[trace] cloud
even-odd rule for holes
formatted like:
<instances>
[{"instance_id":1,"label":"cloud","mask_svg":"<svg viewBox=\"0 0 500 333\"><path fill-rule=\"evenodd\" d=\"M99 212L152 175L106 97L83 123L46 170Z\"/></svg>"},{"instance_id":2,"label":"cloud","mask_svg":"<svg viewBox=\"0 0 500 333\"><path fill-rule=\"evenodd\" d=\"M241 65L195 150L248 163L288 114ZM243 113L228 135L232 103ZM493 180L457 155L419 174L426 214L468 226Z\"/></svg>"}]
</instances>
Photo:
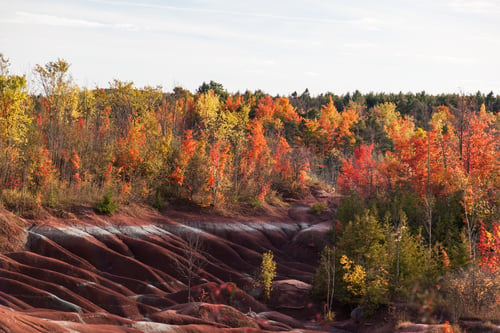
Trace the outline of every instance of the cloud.
<instances>
[{"instance_id":1,"label":"cloud","mask_svg":"<svg viewBox=\"0 0 500 333\"><path fill-rule=\"evenodd\" d=\"M460 12L466 13L485 14L490 14L493 12L500 12L500 4L498 1L478 0L453 0L448 4L451 9Z\"/></svg>"},{"instance_id":2,"label":"cloud","mask_svg":"<svg viewBox=\"0 0 500 333\"><path fill-rule=\"evenodd\" d=\"M307 76L313 77L317 77L321 75L317 72L311 71L307 71L303 73Z\"/></svg>"},{"instance_id":3,"label":"cloud","mask_svg":"<svg viewBox=\"0 0 500 333\"><path fill-rule=\"evenodd\" d=\"M477 58L471 57L450 55L444 54L419 53L411 53L405 52L407 53L399 53L397 57L402 57L408 59L412 59L429 64L450 65L464 65L479 64L480 62Z\"/></svg>"},{"instance_id":4,"label":"cloud","mask_svg":"<svg viewBox=\"0 0 500 333\"><path fill-rule=\"evenodd\" d=\"M264 19L271 20L275 20L299 22L326 23L340 23L344 21L328 18L287 15L278 15L267 12L243 11L219 9L215 9L203 7L196 8L194 7L185 7L166 5L153 4L140 2L119 1L111 0L88 0L97 3L121 6L126 6L170 10L195 13L208 14L216 14Z\"/></svg>"},{"instance_id":5,"label":"cloud","mask_svg":"<svg viewBox=\"0 0 500 333\"><path fill-rule=\"evenodd\" d=\"M88 28L110 28L130 31L134 31L138 30L138 27L132 24L116 23L106 23L76 18L65 17L59 16L26 12L17 10L15 18L8 20L3 20L11 23L43 25L59 27Z\"/></svg>"},{"instance_id":6,"label":"cloud","mask_svg":"<svg viewBox=\"0 0 500 333\"><path fill-rule=\"evenodd\" d=\"M343 13L348 10L349 12L358 11L357 7L341 8L337 6L333 7L325 7L323 11L317 9L322 15L307 16L295 15L275 14L269 7L267 3L257 4L252 3L251 9L256 8L261 10L232 10L215 8L199 7L185 7L151 3L115 0L87 0L95 3L112 5L117 6L124 6L144 8L169 10L174 11L190 13L209 14L217 14L229 17L240 17L260 19L273 22L279 21L283 22L302 23L337 25L348 25L365 30L379 31L386 25L383 20L369 16L359 16L359 13L352 15ZM224 4L219 4L220 7L224 7Z\"/></svg>"},{"instance_id":7,"label":"cloud","mask_svg":"<svg viewBox=\"0 0 500 333\"><path fill-rule=\"evenodd\" d=\"M372 17L361 17L363 18L349 20L349 23L351 26L365 30L374 31L378 31L382 30L382 29L385 24L382 20Z\"/></svg>"},{"instance_id":8,"label":"cloud","mask_svg":"<svg viewBox=\"0 0 500 333\"><path fill-rule=\"evenodd\" d=\"M103 16L103 12L96 12L94 17L98 17L101 19L87 19L70 15L55 15L23 10L19 10L9 18L0 18L0 22L14 24L52 26L50 27L93 29L112 29L122 31L129 31L155 32L167 34L183 38L188 37L200 38L204 41L215 40L248 41L253 42L284 45L304 45L314 42L293 34L282 34L278 31L271 32L267 31L261 32L257 29L250 31L243 26L235 26L230 22L219 20L215 22L209 19L197 19L189 16L174 15L170 17L160 16L151 16L146 19L140 16L135 16L129 11L121 11L120 16L113 15ZM225 14L234 13L228 11L197 8L188 8L117 1L97 0L98 3L109 3L115 5L121 5L140 6L150 8L156 8L173 9L182 11L206 13L211 12ZM87 16L92 15L92 11ZM248 14L238 13L242 15Z\"/></svg>"},{"instance_id":9,"label":"cloud","mask_svg":"<svg viewBox=\"0 0 500 333\"><path fill-rule=\"evenodd\" d=\"M423 58L425 58L432 61L433 62L443 63L456 65L460 65L471 64L475 63L475 60L471 58L442 55L437 55L433 56L427 56Z\"/></svg>"},{"instance_id":10,"label":"cloud","mask_svg":"<svg viewBox=\"0 0 500 333\"><path fill-rule=\"evenodd\" d=\"M377 44L369 42L360 42L358 43L345 43L343 46L347 48L354 49L372 49L377 47Z\"/></svg>"}]
</instances>

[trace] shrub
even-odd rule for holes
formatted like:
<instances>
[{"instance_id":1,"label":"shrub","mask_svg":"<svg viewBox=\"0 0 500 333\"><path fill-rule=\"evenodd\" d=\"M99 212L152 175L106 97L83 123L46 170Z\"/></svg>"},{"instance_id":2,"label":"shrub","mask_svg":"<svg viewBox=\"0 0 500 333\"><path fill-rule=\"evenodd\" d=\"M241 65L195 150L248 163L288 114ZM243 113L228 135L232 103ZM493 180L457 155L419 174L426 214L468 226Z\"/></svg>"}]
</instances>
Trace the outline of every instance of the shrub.
<instances>
[{"instance_id":1,"label":"shrub","mask_svg":"<svg viewBox=\"0 0 500 333\"><path fill-rule=\"evenodd\" d=\"M500 271L492 272L486 269L481 269L476 266L472 266L467 269L461 269L445 276L445 282L443 288L443 303L442 305L444 309L451 312L452 320L455 322L464 317L475 317L484 320L500 320L500 304L498 301L498 295L500 295Z\"/></svg>"},{"instance_id":2,"label":"shrub","mask_svg":"<svg viewBox=\"0 0 500 333\"><path fill-rule=\"evenodd\" d=\"M326 310L326 308L325 307L324 316L325 321L329 322L333 322L335 321L336 315L334 311L332 310Z\"/></svg>"},{"instance_id":3,"label":"shrub","mask_svg":"<svg viewBox=\"0 0 500 333\"><path fill-rule=\"evenodd\" d=\"M261 208L263 204L263 201L257 198L252 198L254 199L251 199L249 203L252 208Z\"/></svg>"},{"instance_id":4,"label":"shrub","mask_svg":"<svg viewBox=\"0 0 500 333\"><path fill-rule=\"evenodd\" d=\"M97 204L95 208L98 212L103 213L101 214L111 215L115 212L117 208L117 204L114 201L111 192L107 192L103 197L102 201Z\"/></svg>"}]
</instances>

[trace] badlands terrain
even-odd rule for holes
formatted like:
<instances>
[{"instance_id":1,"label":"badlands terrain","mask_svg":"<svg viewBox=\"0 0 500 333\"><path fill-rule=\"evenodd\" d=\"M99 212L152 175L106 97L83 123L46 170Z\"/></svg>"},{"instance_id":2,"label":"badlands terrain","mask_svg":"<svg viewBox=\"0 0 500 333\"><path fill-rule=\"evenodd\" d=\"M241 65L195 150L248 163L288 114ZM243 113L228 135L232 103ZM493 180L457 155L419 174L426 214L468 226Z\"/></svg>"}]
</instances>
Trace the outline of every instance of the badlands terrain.
<instances>
[{"instance_id":1,"label":"badlands terrain","mask_svg":"<svg viewBox=\"0 0 500 333\"><path fill-rule=\"evenodd\" d=\"M163 214L150 210L111 216L97 215L91 209L81 208L73 213L61 212L36 220L18 220L18 228L26 232L13 229L11 238L5 241L18 244L16 251L3 252L0 261L0 331L17 332L241 332L297 330L303 332L314 329L329 329L318 321L321 308L310 298L311 284L319 252L324 244L330 223L324 218L311 214L307 206L296 205L283 213L268 214L251 218L227 218L186 209L182 211L166 210ZM266 300L258 280L260 263L264 251L272 251L278 266L271 298ZM5 221L15 218L4 210L1 217Z\"/></svg>"}]
</instances>

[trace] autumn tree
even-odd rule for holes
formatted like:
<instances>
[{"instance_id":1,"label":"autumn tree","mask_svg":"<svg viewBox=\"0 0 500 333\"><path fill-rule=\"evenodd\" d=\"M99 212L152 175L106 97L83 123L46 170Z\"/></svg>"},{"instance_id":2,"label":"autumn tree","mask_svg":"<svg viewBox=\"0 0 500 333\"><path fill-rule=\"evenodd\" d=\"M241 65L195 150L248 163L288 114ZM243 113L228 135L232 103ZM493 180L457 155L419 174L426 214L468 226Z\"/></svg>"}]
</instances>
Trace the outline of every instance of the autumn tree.
<instances>
[{"instance_id":1,"label":"autumn tree","mask_svg":"<svg viewBox=\"0 0 500 333\"><path fill-rule=\"evenodd\" d=\"M317 162L313 164L318 167L312 169L317 173L324 175L324 178L329 180L334 183L341 164L340 157L346 158L352 153L352 148L356 142L356 136L354 132L355 125L360 121L360 109L357 105L353 104L339 113L330 95L328 103L322 106L318 117L304 120L305 127L301 136L301 138L306 146L310 147L317 157Z\"/></svg>"},{"instance_id":2,"label":"autumn tree","mask_svg":"<svg viewBox=\"0 0 500 333\"><path fill-rule=\"evenodd\" d=\"M61 177L68 179L71 177L71 167L69 157L72 148L72 140L66 128L71 126L80 116L78 105L79 89L75 86L69 73L70 64L64 60L59 59L54 62L48 62L45 66L37 65L35 71L43 96L40 101L42 107L39 114L41 129L52 159L56 168L61 171Z\"/></svg>"},{"instance_id":3,"label":"autumn tree","mask_svg":"<svg viewBox=\"0 0 500 333\"><path fill-rule=\"evenodd\" d=\"M119 131L122 136L126 135L130 124L134 122L136 118L140 118L145 114L155 109L160 104L162 96L161 90L157 87L145 87L141 89L135 88L133 82L128 82L120 81L115 79L110 85L109 89L106 90L106 105L111 107L113 120L116 125L115 128Z\"/></svg>"},{"instance_id":4,"label":"autumn tree","mask_svg":"<svg viewBox=\"0 0 500 333\"><path fill-rule=\"evenodd\" d=\"M127 135L118 139L116 151L116 164L119 169L123 181L129 182L132 178L136 169L143 162L144 158L142 155L142 148L146 141L145 134L140 123L133 123L127 127L129 127Z\"/></svg>"},{"instance_id":5,"label":"autumn tree","mask_svg":"<svg viewBox=\"0 0 500 333\"><path fill-rule=\"evenodd\" d=\"M497 222L492 224L491 230L488 230L484 223L481 223L479 230L479 237L478 248L480 256L480 265L487 268L492 272L498 271L500 268L500 223Z\"/></svg>"},{"instance_id":6,"label":"autumn tree","mask_svg":"<svg viewBox=\"0 0 500 333\"><path fill-rule=\"evenodd\" d=\"M369 197L373 196L378 187L379 179L378 170L373 155L373 144L369 145L361 145L355 149L353 158L347 159L342 159L342 172L338 179L338 185L341 190L346 193L355 192L364 197Z\"/></svg>"},{"instance_id":7,"label":"autumn tree","mask_svg":"<svg viewBox=\"0 0 500 333\"><path fill-rule=\"evenodd\" d=\"M359 116L357 106L353 105L341 113L336 108L330 96L329 103L321 107L321 113L319 119L311 120L307 120L305 124L312 136L312 142L315 146L316 151L325 157L329 154L333 153L339 155L346 146L355 144L355 138L352 130L355 123L359 120Z\"/></svg>"},{"instance_id":8,"label":"autumn tree","mask_svg":"<svg viewBox=\"0 0 500 333\"><path fill-rule=\"evenodd\" d=\"M218 125L217 121L219 117L220 113L220 105L219 96L215 94L213 90L209 90L208 92L200 94L196 100L195 105L195 110L200 120L200 123L209 134L210 135L214 135L215 132Z\"/></svg>"},{"instance_id":9,"label":"autumn tree","mask_svg":"<svg viewBox=\"0 0 500 333\"><path fill-rule=\"evenodd\" d=\"M491 194L500 187L500 169L498 161L500 158L500 154L498 148L498 129L493 115L485 110L483 105L479 113L472 116L463 140L464 146L464 176L462 184L463 197L462 204L464 208L464 220L469 240L470 248L470 255L475 258L475 249L474 245L477 239L477 230L481 221L494 221L498 216L494 207L498 204L495 197Z\"/></svg>"},{"instance_id":10,"label":"autumn tree","mask_svg":"<svg viewBox=\"0 0 500 333\"><path fill-rule=\"evenodd\" d=\"M223 128L231 130L227 133L231 133L224 139L230 143L232 159L232 170L229 170L225 173L231 178L230 180L232 196L232 201L237 201L238 194L240 193L241 186L245 177L240 171L240 166L243 159L244 161L246 148L251 108L252 101L246 101L242 96L233 102L233 99L228 97L228 99L223 107L225 112L222 114L224 115Z\"/></svg>"},{"instance_id":11,"label":"autumn tree","mask_svg":"<svg viewBox=\"0 0 500 333\"><path fill-rule=\"evenodd\" d=\"M0 186L4 187L15 187L20 185L22 173L21 170L24 166L22 162L25 157L25 148L28 141L28 132L32 119L28 112L30 102L26 85L26 78L22 76L9 75L9 62L0 54L1 73L0 78Z\"/></svg>"},{"instance_id":12,"label":"autumn tree","mask_svg":"<svg viewBox=\"0 0 500 333\"><path fill-rule=\"evenodd\" d=\"M38 206L41 206L45 201L53 199L49 197L52 193L53 186L55 186L55 182L57 178L57 171L50 157L50 152L45 146L38 146L30 153L27 173L28 175L28 188L35 196Z\"/></svg>"},{"instance_id":13,"label":"autumn tree","mask_svg":"<svg viewBox=\"0 0 500 333\"><path fill-rule=\"evenodd\" d=\"M219 141L212 145L209 153L210 155L210 160L208 185L210 193L211 206L215 207L224 202L224 189L228 189L228 183L229 179L226 175L226 170L228 167L231 158L230 151L230 146L227 142Z\"/></svg>"},{"instance_id":14,"label":"autumn tree","mask_svg":"<svg viewBox=\"0 0 500 333\"><path fill-rule=\"evenodd\" d=\"M293 149L292 149L287 141L284 137L280 136L276 139L277 143L273 156L274 156L274 172L277 177L284 181L290 181L292 176L291 172L290 155Z\"/></svg>"},{"instance_id":15,"label":"autumn tree","mask_svg":"<svg viewBox=\"0 0 500 333\"><path fill-rule=\"evenodd\" d=\"M186 168L198 145L198 141L193 138L193 130L187 130L181 144L179 155L177 159L177 165L174 170L169 176L174 184L183 187L185 184L185 176Z\"/></svg>"},{"instance_id":16,"label":"autumn tree","mask_svg":"<svg viewBox=\"0 0 500 333\"><path fill-rule=\"evenodd\" d=\"M272 160L267 141L264 134L264 128L262 122L257 119L252 119L248 125L250 134L248 136L248 144L245 155L243 157L241 163L241 171L246 188L245 190L247 195L255 198L261 202L263 202L267 193L270 189L270 181Z\"/></svg>"}]
</instances>

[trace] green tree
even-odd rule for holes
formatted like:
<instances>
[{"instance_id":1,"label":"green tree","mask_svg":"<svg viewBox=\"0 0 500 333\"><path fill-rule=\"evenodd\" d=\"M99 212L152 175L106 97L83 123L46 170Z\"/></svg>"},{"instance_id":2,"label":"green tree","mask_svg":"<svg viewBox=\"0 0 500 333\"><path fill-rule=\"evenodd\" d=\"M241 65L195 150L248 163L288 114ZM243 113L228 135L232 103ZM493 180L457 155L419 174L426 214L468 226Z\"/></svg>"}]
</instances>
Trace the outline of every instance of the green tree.
<instances>
[{"instance_id":1,"label":"green tree","mask_svg":"<svg viewBox=\"0 0 500 333\"><path fill-rule=\"evenodd\" d=\"M336 256L336 247L325 246L321 253L319 264L314 276L313 285L313 293L317 298L326 299L325 318L331 318L334 316L333 309L333 304L335 292L336 266L337 257Z\"/></svg>"},{"instance_id":2,"label":"green tree","mask_svg":"<svg viewBox=\"0 0 500 333\"><path fill-rule=\"evenodd\" d=\"M338 242L338 252L341 259L341 274L339 274L339 293L342 300L351 303L362 303L372 307L376 307L381 304L388 304L390 297L389 281L390 259L388 256L386 228L377 220L376 214L369 210L365 210L346 225Z\"/></svg>"},{"instance_id":3,"label":"green tree","mask_svg":"<svg viewBox=\"0 0 500 333\"><path fill-rule=\"evenodd\" d=\"M427 250L422 242L422 238L411 234L408 225L406 214L400 209L397 218L393 218L393 226L392 230L388 230L389 234L387 236L388 241L387 250L388 248L387 256L390 260L390 269L391 279L393 283L392 290L398 296L405 298L409 297L416 283L420 283L424 284L432 278L432 271L434 268L434 261L429 258Z\"/></svg>"},{"instance_id":4,"label":"green tree","mask_svg":"<svg viewBox=\"0 0 500 333\"><path fill-rule=\"evenodd\" d=\"M206 93L210 91L213 91L213 93L221 97L225 100L228 96L229 95L227 91L226 91L221 83L218 83L212 80L209 83L203 82L201 86L197 89L197 93L202 94Z\"/></svg>"}]
</instances>

